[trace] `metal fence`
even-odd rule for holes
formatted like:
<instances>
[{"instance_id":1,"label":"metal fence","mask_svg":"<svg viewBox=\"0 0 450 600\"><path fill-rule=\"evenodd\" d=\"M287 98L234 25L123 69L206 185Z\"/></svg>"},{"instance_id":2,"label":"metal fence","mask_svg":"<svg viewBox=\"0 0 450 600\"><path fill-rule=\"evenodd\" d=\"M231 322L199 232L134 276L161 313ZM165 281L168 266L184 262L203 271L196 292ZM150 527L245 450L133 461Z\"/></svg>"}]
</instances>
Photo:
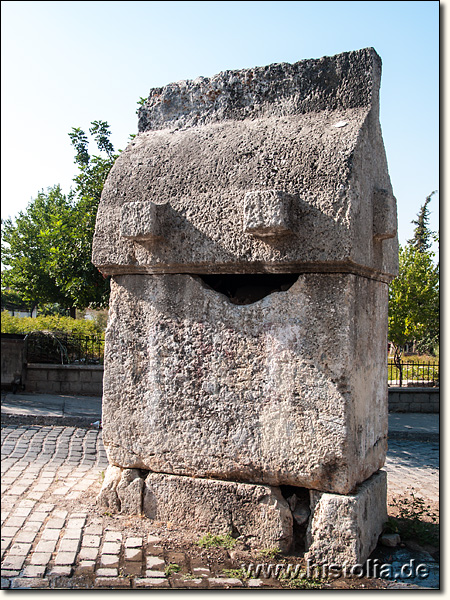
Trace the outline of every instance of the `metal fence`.
<instances>
[{"instance_id":1,"label":"metal fence","mask_svg":"<svg viewBox=\"0 0 450 600\"><path fill-rule=\"evenodd\" d=\"M435 387L439 386L439 362L423 362L401 361L401 372L391 359L388 363L388 382L389 386L426 386Z\"/></svg>"},{"instance_id":2,"label":"metal fence","mask_svg":"<svg viewBox=\"0 0 450 600\"><path fill-rule=\"evenodd\" d=\"M82 335L51 332L32 332L27 335L27 363L34 363L59 364L75 364L94 365L103 364L104 356L104 334L86 336Z\"/></svg>"}]
</instances>

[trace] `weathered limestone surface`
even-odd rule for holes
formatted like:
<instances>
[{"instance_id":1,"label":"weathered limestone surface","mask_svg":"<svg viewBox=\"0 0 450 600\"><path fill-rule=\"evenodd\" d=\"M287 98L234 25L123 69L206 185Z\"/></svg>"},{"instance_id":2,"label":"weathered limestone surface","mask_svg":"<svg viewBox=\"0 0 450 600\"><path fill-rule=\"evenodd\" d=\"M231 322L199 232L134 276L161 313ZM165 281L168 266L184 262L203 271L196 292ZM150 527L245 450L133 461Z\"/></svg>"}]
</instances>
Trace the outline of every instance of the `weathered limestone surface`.
<instances>
[{"instance_id":1,"label":"weathered limestone surface","mask_svg":"<svg viewBox=\"0 0 450 600\"><path fill-rule=\"evenodd\" d=\"M309 557L319 560L364 560L373 547L385 516L385 475L376 472L384 465L387 441L387 285L398 270L397 215L379 123L380 58L372 48L319 59L223 73L213 77L175 83L152 91L139 113L139 133L119 158L107 178L99 208L93 247L93 262L106 275L112 275L109 323L106 338L103 408L103 439L111 466L98 501L113 508L181 522L197 522L249 536L254 528L265 544L288 548L292 538L293 516L300 528L309 520ZM292 507L281 497L280 484L311 489L311 507L302 491L289 497Z\"/></svg>"},{"instance_id":2,"label":"weathered limestone surface","mask_svg":"<svg viewBox=\"0 0 450 600\"><path fill-rule=\"evenodd\" d=\"M143 513L150 518L162 521L169 521L179 525L194 524L197 531L208 531L214 534L230 533L235 537L239 537L251 546L257 548L278 548L282 553L290 550L293 540L293 519L291 511L279 488L263 485L256 485L226 481L202 479L154 473L149 473L145 480L145 486L143 500Z\"/></svg>"},{"instance_id":3,"label":"weathered limestone surface","mask_svg":"<svg viewBox=\"0 0 450 600\"><path fill-rule=\"evenodd\" d=\"M387 503L386 499L387 487L387 476L385 471L380 471L358 487L355 493L346 496L314 491L310 492L312 513L307 532L307 541L308 551L304 557L316 564L334 564L343 565L346 561L349 566L363 563L375 548L380 534L387 519Z\"/></svg>"},{"instance_id":4,"label":"weathered limestone surface","mask_svg":"<svg viewBox=\"0 0 450 600\"><path fill-rule=\"evenodd\" d=\"M206 286L199 278L186 275L120 276L113 279L107 334L103 405L103 439L110 463L129 468L143 468L158 472L279 485L289 484L345 494L385 464L387 425L387 385L385 369L387 285L365 278L342 274L302 274L288 291L274 293L253 304L239 306Z\"/></svg>"},{"instance_id":5,"label":"weathered limestone surface","mask_svg":"<svg viewBox=\"0 0 450 600\"><path fill-rule=\"evenodd\" d=\"M388 280L397 270L396 212L378 117L378 94L382 62L371 48L323 59L222 73L213 78L181 82L151 91L147 104L140 110L140 133L120 156L106 181L98 213L92 260L105 274L130 273L175 273L334 272L352 272ZM252 197L261 200L258 227L248 227L246 207ZM271 223L273 215L281 216L283 222Z\"/></svg>"}]
</instances>

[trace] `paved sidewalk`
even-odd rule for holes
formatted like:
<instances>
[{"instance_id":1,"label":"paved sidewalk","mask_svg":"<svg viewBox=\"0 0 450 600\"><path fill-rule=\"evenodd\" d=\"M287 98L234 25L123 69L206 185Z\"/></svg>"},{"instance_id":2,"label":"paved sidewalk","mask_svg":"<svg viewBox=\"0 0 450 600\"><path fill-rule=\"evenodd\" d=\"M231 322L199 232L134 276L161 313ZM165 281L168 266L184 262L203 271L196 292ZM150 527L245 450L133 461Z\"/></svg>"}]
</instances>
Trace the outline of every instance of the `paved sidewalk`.
<instances>
[{"instance_id":1,"label":"paved sidewalk","mask_svg":"<svg viewBox=\"0 0 450 600\"><path fill-rule=\"evenodd\" d=\"M95 397L25 393L21 394L2 393L2 404L1 409L2 417L9 416L11 422L50 424L81 425L101 420L101 397ZM426 441L439 441L439 414L413 413L389 413L389 439L410 438Z\"/></svg>"},{"instance_id":2,"label":"paved sidewalk","mask_svg":"<svg viewBox=\"0 0 450 600\"><path fill-rule=\"evenodd\" d=\"M85 424L81 427L67 425L67 419L98 420L101 414L101 399L22 394L5 396L2 411L2 536L1 549L2 589L232 589L261 588L282 589L282 583L276 579L245 579L238 574L244 555L223 549L200 549L196 543L201 534L186 537L186 532L170 523L160 523L136 516L113 514L97 506L95 500L100 488L108 462L102 441L102 430ZM391 439L385 468L388 474L388 498L413 492L436 504L439 499L439 447L436 441L401 436ZM425 433L437 434L435 418L426 425L423 414L418 421L412 415L405 419L391 419L400 434L410 426L426 428ZM36 424L32 421L22 422L32 418L47 419L55 423ZM434 565L433 558L425 553L421 560ZM18 422L7 422L13 416ZM25 416L15 411L26 410Z\"/></svg>"},{"instance_id":3,"label":"paved sidewalk","mask_svg":"<svg viewBox=\"0 0 450 600\"><path fill-rule=\"evenodd\" d=\"M8 416L14 418L9 421L17 421L20 416L20 423L33 422L47 424L73 424L77 425L87 424L101 419L101 407L102 401L101 397L76 396L32 393L13 394L9 393L2 393L1 411L2 417Z\"/></svg>"},{"instance_id":4,"label":"paved sidewalk","mask_svg":"<svg viewBox=\"0 0 450 600\"><path fill-rule=\"evenodd\" d=\"M440 414L431 413L389 413L389 439L399 439L410 438L418 440L431 441L439 441Z\"/></svg>"}]
</instances>

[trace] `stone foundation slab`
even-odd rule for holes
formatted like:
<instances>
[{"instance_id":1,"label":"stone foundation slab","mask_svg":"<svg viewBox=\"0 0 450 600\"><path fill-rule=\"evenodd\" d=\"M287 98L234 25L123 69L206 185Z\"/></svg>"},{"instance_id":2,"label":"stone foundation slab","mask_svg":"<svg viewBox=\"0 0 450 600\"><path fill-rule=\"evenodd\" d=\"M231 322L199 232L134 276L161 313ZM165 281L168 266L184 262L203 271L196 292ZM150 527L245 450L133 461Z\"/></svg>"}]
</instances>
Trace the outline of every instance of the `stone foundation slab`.
<instances>
[{"instance_id":1,"label":"stone foundation slab","mask_svg":"<svg viewBox=\"0 0 450 600\"><path fill-rule=\"evenodd\" d=\"M342 495L311 491L311 517L307 531L307 551L305 558L318 565L329 564L337 564L341 566L346 562L350 566L363 563L375 548L380 534L387 519L387 475L385 471L379 471L359 486L354 494Z\"/></svg>"}]
</instances>

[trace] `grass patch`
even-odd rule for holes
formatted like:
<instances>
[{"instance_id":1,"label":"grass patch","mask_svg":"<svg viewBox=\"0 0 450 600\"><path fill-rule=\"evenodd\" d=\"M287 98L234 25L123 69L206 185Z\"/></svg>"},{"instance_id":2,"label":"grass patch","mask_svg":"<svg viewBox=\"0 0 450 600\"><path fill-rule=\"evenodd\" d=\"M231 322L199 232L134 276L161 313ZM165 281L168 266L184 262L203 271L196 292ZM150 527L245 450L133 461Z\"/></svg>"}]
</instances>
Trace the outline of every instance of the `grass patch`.
<instances>
[{"instance_id":1,"label":"grass patch","mask_svg":"<svg viewBox=\"0 0 450 600\"><path fill-rule=\"evenodd\" d=\"M235 569L225 569L221 572L229 577L234 578L242 580L246 580L248 577L248 575L243 568L239 568Z\"/></svg>"},{"instance_id":2,"label":"grass patch","mask_svg":"<svg viewBox=\"0 0 450 600\"><path fill-rule=\"evenodd\" d=\"M302 575L294 578L280 578L280 583L281 581L283 587L287 589L303 589L307 590L312 589L322 589L326 580L322 579L302 577Z\"/></svg>"},{"instance_id":3,"label":"grass patch","mask_svg":"<svg viewBox=\"0 0 450 600\"><path fill-rule=\"evenodd\" d=\"M233 548L236 543L236 541L229 533L223 534L214 535L209 532L201 538L197 543L197 545L203 548L218 547L222 547L228 549Z\"/></svg>"},{"instance_id":4,"label":"grass patch","mask_svg":"<svg viewBox=\"0 0 450 600\"><path fill-rule=\"evenodd\" d=\"M201 579L201 578L191 573L186 573L188 574L183 574L182 577L185 580L190 580Z\"/></svg>"},{"instance_id":5,"label":"grass patch","mask_svg":"<svg viewBox=\"0 0 450 600\"><path fill-rule=\"evenodd\" d=\"M166 566L164 572L167 577L171 576L172 574L177 573L181 570L181 566L175 563L170 563L170 564Z\"/></svg>"},{"instance_id":6,"label":"grass patch","mask_svg":"<svg viewBox=\"0 0 450 600\"><path fill-rule=\"evenodd\" d=\"M263 549L258 552L258 556L261 558L268 559L274 559L280 555L281 554L279 549L277 548L266 548L268 549Z\"/></svg>"}]
</instances>

